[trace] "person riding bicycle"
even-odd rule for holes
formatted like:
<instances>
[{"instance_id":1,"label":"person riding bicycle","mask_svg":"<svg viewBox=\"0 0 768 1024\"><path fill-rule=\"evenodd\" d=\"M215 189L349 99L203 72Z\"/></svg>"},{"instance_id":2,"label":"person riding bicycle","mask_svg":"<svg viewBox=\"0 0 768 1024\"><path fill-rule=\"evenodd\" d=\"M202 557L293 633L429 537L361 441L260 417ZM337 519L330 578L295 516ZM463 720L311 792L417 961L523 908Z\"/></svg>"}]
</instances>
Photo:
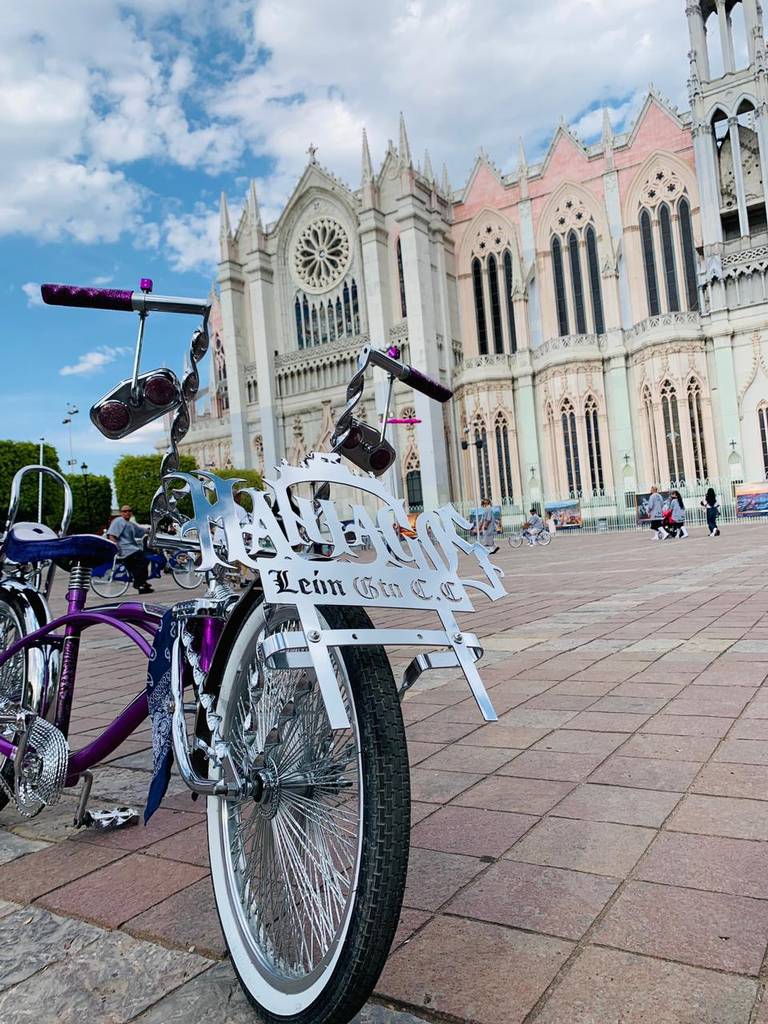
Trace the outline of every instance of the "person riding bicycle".
<instances>
[{"instance_id":1,"label":"person riding bicycle","mask_svg":"<svg viewBox=\"0 0 768 1024\"><path fill-rule=\"evenodd\" d=\"M107 531L107 538L117 545L119 557L130 574L135 588L140 594L153 593L153 588L147 583L148 569L144 548L144 540L149 528L141 526L132 520L133 511L130 505L123 505L118 516L111 523Z\"/></svg>"},{"instance_id":2,"label":"person riding bicycle","mask_svg":"<svg viewBox=\"0 0 768 1024\"><path fill-rule=\"evenodd\" d=\"M531 545L535 544L539 535L545 528L544 522L533 505L529 511L529 518L523 531L523 538Z\"/></svg>"}]
</instances>

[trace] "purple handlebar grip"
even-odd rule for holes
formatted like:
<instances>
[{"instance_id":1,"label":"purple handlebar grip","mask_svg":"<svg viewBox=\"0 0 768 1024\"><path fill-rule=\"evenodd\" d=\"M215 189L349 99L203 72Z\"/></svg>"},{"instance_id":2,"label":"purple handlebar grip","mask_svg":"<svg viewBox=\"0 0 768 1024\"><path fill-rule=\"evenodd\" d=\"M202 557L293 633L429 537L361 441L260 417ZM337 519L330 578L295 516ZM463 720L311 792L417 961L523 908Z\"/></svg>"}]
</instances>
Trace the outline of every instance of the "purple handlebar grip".
<instances>
[{"instance_id":1,"label":"purple handlebar grip","mask_svg":"<svg viewBox=\"0 0 768 1024\"><path fill-rule=\"evenodd\" d=\"M42 300L47 304L124 311L133 311L132 299L133 291L114 289L104 289L57 284L42 284L41 289Z\"/></svg>"},{"instance_id":2,"label":"purple handlebar grip","mask_svg":"<svg viewBox=\"0 0 768 1024\"><path fill-rule=\"evenodd\" d=\"M427 376L411 366L407 366L405 375L400 378L403 382L432 399L442 403L449 401L453 395L452 391L440 383Z\"/></svg>"}]
</instances>

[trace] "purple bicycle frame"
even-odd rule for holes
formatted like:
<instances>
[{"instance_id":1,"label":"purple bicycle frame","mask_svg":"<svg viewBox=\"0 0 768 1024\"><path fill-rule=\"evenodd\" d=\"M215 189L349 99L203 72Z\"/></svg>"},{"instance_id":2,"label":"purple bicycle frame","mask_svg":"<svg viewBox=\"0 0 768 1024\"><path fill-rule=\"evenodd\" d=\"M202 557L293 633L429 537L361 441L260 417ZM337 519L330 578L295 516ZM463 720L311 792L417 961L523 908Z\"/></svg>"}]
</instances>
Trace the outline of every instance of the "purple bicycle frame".
<instances>
[{"instance_id":1,"label":"purple bicycle frame","mask_svg":"<svg viewBox=\"0 0 768 1024\"><path fill-rule=\"evenodd\" d=\"M54 724L67 736L74 692L80 637L85 628L95 625L108 625L123 633L149 658L154 637L165 609L149 607L139 602L125 602L118 605L102 606L86 609L87 588L72 588L67 593L67 613L53 620L18 640L0 655L0 667L18 652L36 646L44 646L48 637L61 645L62 657ZM146 690L142 689L97 738L70 756L66 785L71 786L77 783L82 773L101 761L115 750L148 716ZM217 619L205 618L203 622L200 658L202 669L208 671L222 625ZM17 748L0 735L0 756L13 757ZM63 627L63 635L55 632ZM139 631L149 634L149 639Z\"/></svg>"}]
</instances>

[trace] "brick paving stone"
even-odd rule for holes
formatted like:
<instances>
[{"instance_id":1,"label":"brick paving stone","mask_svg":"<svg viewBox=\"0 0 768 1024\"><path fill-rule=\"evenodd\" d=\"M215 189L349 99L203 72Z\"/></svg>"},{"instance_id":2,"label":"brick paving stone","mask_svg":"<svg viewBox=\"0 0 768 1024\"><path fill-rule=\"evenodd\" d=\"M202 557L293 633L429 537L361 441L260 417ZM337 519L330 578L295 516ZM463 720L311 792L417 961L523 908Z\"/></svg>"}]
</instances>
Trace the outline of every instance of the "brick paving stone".
<instances>
[{"instance_id":1,"label":"brick paving stone","mask_svg":"<svg viewBox=\"0 0 768 1024\"><path fill-rule=\"evenodd\" d=\"M412 799L425 802L442 804L447 802L467 788L482 779L482 775L465 772L451 772L430 770L425 768L418 767L411 770L411 795Z\"/></svg>"},{"instance_id":2,"label":"brick paving stone","mask_svg":"<svg viewBox=\"0 0 768 1024\"><path fill-rule=\"evenodd\" d=\"M491 773L512 759L518 751L514 750L496 747L455 744L442 750L430 757L422 763L424 768L431 769L462 772Z\"/></svg>"},{"instance_id":3,"label":"brick paving stone","mask_svg":"<svg viewBox=\"0 0 768 1024\"><path fill-rule=\"evenodd\" d=\"M0 1019L18 1024L80 1024L97 1021L106 1024L125 1024L171 989L182 984L205 969L209 962L201 957L166 949L156 945L140 942L123 933L106 933L91 947L72 952L65 958L40 971L22 985L0 993Z\"/></svg>"},{"instance_id":4,"label":"brick paving stone","mask_svg":"<svg viewBox=\"0 0 768 1024\"><path fill-rule=\"evenodd\" d=\"M623 683L610 692L612 697L635 697L661 699L665 701L677 695L685 684L681 683L659 683L639 682L634 679Z\"/></svg>"},{"instance_id":5,"label":"brick paving stone","mask_svg":"<svg viewBox=\"0 0 768 1024\"><path fill-rule=\"evenodd\" d=\"M521 753L511 761L498 770L498 774L537 779L548 779L556 781L583 781L603 760L602 755L593 756L563 752L528 750Z\"/></svg>"},{"instance_id":6,"label":"brick paving stone","mask_svg":"<svg viewBox=\"0 0 768 1024\"><path fill-rule=\"evenodd\" d=\"M507 860L494 865L453 900L446 909L448 913L577 940L583 936L617 888L618 882L592 874Z\"/></svg>"},{"instance_id":7,"label":"brick paving stone","mask_svg":"<svg viewBox=\"0 0 768 1024\"><path fill-rule=\"evenodd\" d=\"M83 828L72 837L73 842L97 845L101 847L130 851L139 850L169 836L187 829L203 820L202 814L175 810L161 807L152 817L146 826L141 822L135 826L105 833Z\"/></svg>"},{"instance_id":8,"label":"brick paving stone","mask_svg":"<svg viewBox=\"0 0 768 1024\"><path fill-rule=\"evenodd\" d=\"M705 669L703 673L697 678L697 684L722 685L758 686L764 682L768 673L768 667L763 663L746 663L742 661L731 661L726 654L714 664Z\"/></svg>"},{"instance_id":9,"label":"brick paving stone","mask_svg":"<svg viewBox=\"0 0 768 1024\"><path fill-rule=\"evenodd\" d=\"M152 856L157 856L203 867L207 867L209 863L207 839L207 826L205 821L156 842L141 851Z\"/></svg>"},{"instance_id":10,"label":"brick paving stone","mask_svg":"<svg viewBox=\"0 0 768 1024\"><path fill-rule=\"evenodd\" d=\"M585 681L579 681L571 679L559 683L548 692L553 695L557 694L564 695L589 696L596 698L604 695L612 691L616 685L616 681L593 680Z\"/></svg>"},{"instance_id":11,"label":"brick paving stone","mask_svg":"<svg viewBox=\"0 0 768 1024\"><path fill-rule=\"evenodd\" d=\"M605 758L630 738L630 733L620 733L596 732L574 730L557 730L534 745L534 749L539 750L578 753L593 755L602 754Z\"/></svg>"},{"instance_id":12,"label":"brick paving stone","mask_svg":"<svg viewBox=\"0 0 768 1024\"><path fill-rule=\"evenodd\" d=\"M675 761L704 762L710 757L720 741L715 737L663 735L643 732L632 737L621 749L621 756L642 758L661 759Z\"/></svg>"},{"instance_id":13,"label":"brick paving stone","mask_svg":"<svg viewBox=\"0 0 768 1024\"><path fill-rule=\"evenodd\" d=\"M594 703L596 698L592 696L582 696L567 694L544 693L528 700L523 706L527 709L537 710L574 711L580 711L589 707Z\"/></svg>"},{"instance_id":14,"label":"brick paving stone","mask_svg":"<svg viewBox=\"0 0 768 1024\"><path fill-rule=\"evenodd\" d=\"M75 953L100 939L103 934L100 930L88 924L55 915L41 909L28 907L3 916L0 920L0 991L15 986L58 960ZM12 1020L1 1016L0 1020Z\"/></svg>"},{"instance_id":15,"label":"brick paving stone","mask_svg":"<svg viewBox=\"0 0 768 1024\"><path fill-rule=\"evenodd\" d=\"M381 995L417 1007L428 1007L430 1012L449 1015L481 1024L520 1024L548 986L572 950L571 944L559 939L525 933L485 923L454 918L439 917L432 921L410 942L391 957L376 989Z\"/></svg>"},{"instance_id":16,"label":"brick paving stone","mask_svg":"<svg viewBox=\"0 0 768 1024\"><path fill-rule=\"evenodd\" d=\"M570 730L584 730L614 733L622 732L627 733L633 733L647 721L649 715L616 713L604 713L590 710L580 713L567 724Z\"/></svg>"},{"instance_id":17,"label":"brick paving stone","mask_svg":"<svg viewBox=\"0 0 768 1024\"><path fill-rule=\"evenodd\" d=\"M409 762L411 766L418 764L435 754L444 749L444 744L438 743L432 743L421 741L409 740L407 745Z\"/></svg>"},{"instance_id":18,"label":"brick paving stone","mask_svg":"<svg viewBox=\"0 0 768 1024\"><path fill-rule=\"evenodd\" d=\"M594 942L648 955L714 969L758 975L768 941L768 905L766 901L642 882L630 882L602 920L593 936Z\"/></svg>"},{"instance_id":19,"label":"brick paving stone","mask_svg":"<svg viewBox=\"0 0 768 1024\"><path fill-rule=\"evenodd\" d=\"M450 805L437 811L425 821L412 829L411 843L415 846L451 853L457 853L480 857L484 856L499 857L539 820L536 816Z\"/></svg>"},{"instance_id":20,"label":"brick paving stone","mask_svg":"<svg viewBox=\"0 0 768 1024\"><path fill-rule=\"evenodd\" d=\"M438 805L430 803L425 803L412 800L410 806L411 814L410 814L412 826L416 824L437 810Z\"/></svg>"},{"instance_id":21,"label":"brick paving stone","mask_svg":"<svg viewBox=\"0 0 768 1024\"><path fill-rule=\"evenodd\" d=\"M679 792L685 791L697 774L701 767L700 762L665 759L654 759L645 757L613 755L590 775L589 782L594 783L605 783L654 790L663 790Z\"/></svg>"},{"instance_id":22,"label":"brick paving stone","mask_svg":"<svg viewBox=\"0 0 768 1024\"><path fill-rule=\"evenodd\" d=\"M404 906L418 910L436 911L479 873L486 868L486 864L477 858L412 847L410 853Z\"/></svg>"},{"instance_id":23,"label":"brick paving stone","mask_svg":"<svg viewBox=\"0 0 768 1024\"><path fill-rule=\"evenodd\" d=\"M411 936L430 919L431 915L427 912L406 907L402 907L397 930L392 946L392 951L410 940Z\"/></svg>"},{"instance_id":24,"label":"brick paving stone","mask_svg":"<svg viewBox=\"0 0 768 1024\"><path fill-rule=\"evenodd\" d=\"M619 695L614 692L600 699L590 708L590 712L642 715L648 716L659 711L667 702L665 698L658 696L635 696Z\"/></svg>"},{"instance_id":25,"label":"brick paving stone","mask_svg":"<svg viewBox=\"0 0 768 1024\"><path fill-rule=\"evenodd\" d=\"M407 736L409 741L414 740L436 743L447 743L454 742L476 729L480 723L472 724L443 721L435 724L431 718L407 727Z\"/></svg>"},{"instance_id":26,"label":"brick paving stone","mask_svg":"<svg viewBox=\"0 0 768 1024\"><path fill-rule=\"evenodd\" d=\"M484 780L470 790L461 794L456 801L460 805L502 811L514 811L526 814L540 815L548 811L573 789L573 785L567 782L500 776L494 776Z\"/></svg>"},{"instance_id":27,"label":"brick paving stone","mask_svg":"<svg viewBox=\"0 0 768 1024\"><path fill-rule=\"evenodd\" d=\"M733 723L733 718L727 717L712 717L697 715L664 715L660 714L650 718L643 728L643 732L664 735L668 735L721 738L726 735Z\"/></svg>"},{"instance_id":28,"label":"brick paving stone","mask_svg":"<svg viewBox=\"0 0 768 1024\"><path fill-rule=\"evenodd\" d=\"M68 884L40 898L38 902L52 911L82 918L109 927L116 928L138 914L203 877L207 874L206 869L138 854L132 854Z\"/></svg>"},{"instance_id":29,"label":"brick paving stone","mask_svg":"<svg viewBox=\"0 0 768 1024\"><path fill-rule=\"evenodd\" d=\"M210 878L204 878L129 920L123 926L123 930L137 938L150 940L171 948L188 949L193 946L198 954L208 957L219 958L225 955L226 949L214 901Z\"/></svg>"},{"instance_id":30,"label":"brick paving stone","mask_svg":"<svg viewBox=\"0 0 768 1024\"><path fill-rule=\"evenodd\" d=\"M547 730L552 730L560 727L567 723L578 714L574 711L552 711L521 708L514 708L498 718L501 726L520 727Z\"/></svg>"},{"instance_id":31,"label":"brick paving stone","mask_svg":"<svg viewBox=\"0 0 768 1024\"><path fill-rule=\"evenodd\" d=\"M497 723L487 723L473 733L460 740L460 745L477 745L489 747L524 749L529 747L548 734L549 730L540 728L506 725L498 721Z\"/></svg>"},{"instance_id":32,"label":"brick paving stone","mask_svg":"<svg viewBox=\"0 0 768 1024\"><path fill-rule=\"evenodd\" d=\"M753 718L749 719L741 718L735 722L732 728L729 732L729 739L768 740L768 718Z\"/></svg>"},{"instance_id":33,"label":"brick paving stone","mask_svg":"<svg viewBox=\"0 0 768 1024\"><path fill-rule=\"evenodd\" d=\"M716 796L688 795L682 801L667 824L669 830L744 839L768 841L768 802L755 800Z\"/></svg>"},{"instance_id":34,"label":"brick paving stone","mask_svg":"<svg viewBox=\"0 0 768 1024\"><path fill-rule=\"evenodd\" d=\"M680 799L682 794L630 788L619 786L582 784L559 804L556 810L557 816L635 825L659 827Z\"/></svg>"},{"instance_id":35,"label":"brick paving stone","mask_svg":"<svg viewBox=\"0 0 768 1024\"><path fill-rule=\"evenodd\" d=\"M714 761L744 764L768 765L768 741L726 739L714 756Z\"/></svg>"},{"instance_id":36,"label":"brick paving stone","mask_svg":"<svg viewBox=\"0 0 768 1024\"><path fill-rule=\"evenodd\" d=\"M757 986L753 980L616 951L591 947L585 950L568 972L537 1017L536 1024L748 1024Z\"/></svg>"},{"instance_id":37,"label":"brick paving stone","mask_svg":"<svg viewBox=\"0 0 768 1024\"><path fill-rule=\"evenodd\" d=\"M409 694L403 701L401 706L404 722L408 725L414 724L442 710L444 705L437 704L429 705L431 704L413 702Z\"/></svg>"},{"instance_id":38,"label":"brick paving stone","mask_svg":"<svg viewBox=\"0 0 768 1024\"><path fill-rule=\"evenodd\" d=\"M635 869L633 876L638 879L768 900L768 846L761 842L667 832L661 833Z\"/></svg>"},{"instance_id":39,"label":"brick paving stone","mask_svg":"<svg viewBox=\"0 0 768 1024\"><path fill-rule=\"evenodd\" d=\"M125 851L108 849L66 841L50 845L4 866L0 874L0 896L21 903L31 902L44 894L87 875L125 856Z\"/></svg>"},{"instance_id":40,"label":"brick paving stone","mask_svg":"<svg viewBox=\"0 0 768 1024\"><path fill-rule=\"evenodd\" d=\"M768 766L735 764L731 763L716 763L712 762L703 766L692 787L693 792L708 795L750 798L768 801Z\"/></svg>"},{"instance_id":41,"label":"brick paving stone","mask_svg":"<svg viewBox=\"0 0 768 1024\"><path fill-rule=\"evenodd\" d=\"M621 878L629 873L657 834L649 828L594 821L545 818L526 835L505 855L506 859L564 868Z\"/></svg>"}]
</instances>

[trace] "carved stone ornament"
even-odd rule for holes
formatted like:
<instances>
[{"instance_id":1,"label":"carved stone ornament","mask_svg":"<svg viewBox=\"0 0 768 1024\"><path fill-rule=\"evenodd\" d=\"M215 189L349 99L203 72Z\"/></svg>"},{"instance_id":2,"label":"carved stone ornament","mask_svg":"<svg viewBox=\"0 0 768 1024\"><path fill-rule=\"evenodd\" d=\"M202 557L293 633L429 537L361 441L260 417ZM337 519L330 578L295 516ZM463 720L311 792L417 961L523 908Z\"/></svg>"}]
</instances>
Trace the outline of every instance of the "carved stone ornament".
<instances>
[{"instance_id":1,"label":"carved stone ornament","mask_svg":"<svg viewBox=\"0 0 768 1024\"><path fill-rule=\"evenodd\" d=\"M333 217L325 216L314 220L301 231L293 247L291 262L295 276L306 291L314 293L324 292L334 287L346 273L350 263L350 243L347 233L341 224Z\"/></svg>"},{"instance_id":2,"label":"carved stone ornament","mask_svg":"<svg viewBox=\"0 0 768 1024\"><path fill-rule=\"evenodd\" d=\"M390 496L375 477L355 474L336 455L313 453L296 468L283 461L274 480L265 480L263 492L243 485L243 481L223 479L203 470L168 474L162 485L170 502L184 494L191 495L194 516L180 525L180 540L199 543L199 570L242 565L259 571L266 603L296 606L304 633L280 635L263 655L278 664L307 665L315 668L332 728L346 728L348 722L328 648L350 643L432 645L450 647L452 651L418 656L407 669L404 685L427 667L461 667L484 716L492 721L496 716L474 664L481 652L477 639L460 631L453 614L474 610L467 590L478 590L494 601L505 595L501 570L490 562L488 550L466 539L458 530L469 531L471 527L450 504L418 515L413 539L400 532L412 530L402 500ZM444 630L329 630L323 628L321 608L327 605L370 606L433 611L439 616ZM308 485L327 483L343 490L348 497L343 516L333 500L304 498ZM459 554L472 554L480 570L478 579L459 576ZM374 514L353 495L375 497L378 511ZM242 495L248 521L244 522L235 494Z\"/></svg>"},{"instance_id":3,"label":"carved stone ornament","mask_svg":"<svg viewBox=\"0 0 768 1024\"><path fill-rule=\"evenodd\" d=\"M644 184L641 191L640 202L642 206L653 209L664 201L672 205L684 191L684 187L676 173L661 165L656 165L653 169Z\"/></svg>"},{"instance_id":4,"label":"carved stone ornament","mask_svg":"<svg viewBox=\"0 0 768 1024\"><path fill-rule=\"evenodd\" d=\"M560 204L554 213L551 226L553 232L564 236L573 228L580 232L593 218L581 198L574 196L567 196Z\"/></svg>"}]
</instances>

